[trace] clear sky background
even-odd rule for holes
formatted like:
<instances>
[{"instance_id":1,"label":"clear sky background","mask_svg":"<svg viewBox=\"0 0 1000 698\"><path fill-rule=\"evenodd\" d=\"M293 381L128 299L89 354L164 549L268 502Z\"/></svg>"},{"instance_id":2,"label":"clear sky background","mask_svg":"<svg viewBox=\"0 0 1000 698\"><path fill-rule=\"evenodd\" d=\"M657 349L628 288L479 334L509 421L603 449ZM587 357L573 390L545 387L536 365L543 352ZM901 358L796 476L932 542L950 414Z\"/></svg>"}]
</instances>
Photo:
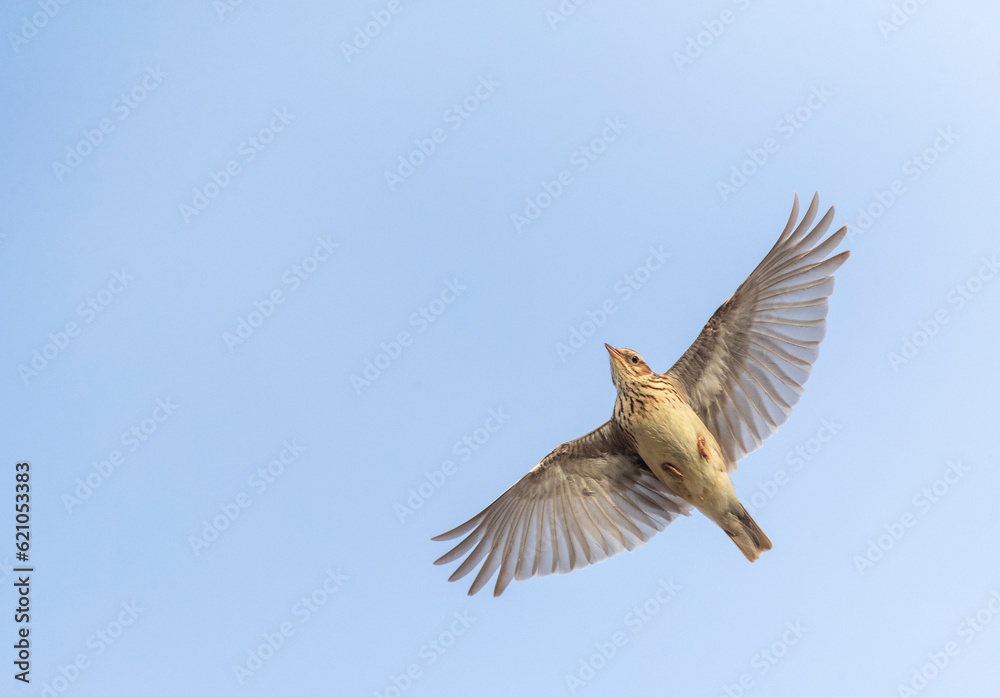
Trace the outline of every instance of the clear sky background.
<instances>
[{"instance_id":1,"label":"clear sky background","mask_svg":"<svg viewBox=\"0 0 1000 698\"><path fill-rule=\"evenodd\" d=\"M1000 10L994 2L565 2L534 0L485 8L421 2L99 4L49 1L5 3L0 68L0 292L3 296L0 525L0 694L15 696L787 696L995 696L1000 686L1000 562L997 542L1000 255L996 209L1000 144ZM701 514L680 520L636 551L572 574L514 583L500 599L445 581L452 570L430 564L449 548L428 539L473 516L559 444L589 431L610 417L614 395L604 343L633 348L664 372L774 243L797 191L805 206L815 190L850 232L819 360L794 415L734 476L737 490L775 546L753 565ZM31 685L14 680L14 468L20 460L31 464ZM574 329L591 335L567 353Z\"/></svg>"}]
</instances>

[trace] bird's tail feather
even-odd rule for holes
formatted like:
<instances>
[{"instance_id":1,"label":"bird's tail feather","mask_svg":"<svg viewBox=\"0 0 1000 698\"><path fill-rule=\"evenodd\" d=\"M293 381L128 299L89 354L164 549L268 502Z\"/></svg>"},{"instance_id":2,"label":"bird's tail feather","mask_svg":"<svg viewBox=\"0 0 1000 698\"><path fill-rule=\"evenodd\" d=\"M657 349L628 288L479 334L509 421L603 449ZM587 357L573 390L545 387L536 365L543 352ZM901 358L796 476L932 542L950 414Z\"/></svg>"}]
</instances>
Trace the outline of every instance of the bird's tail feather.
<instances>
[{"instance_id":1,"label":"bird's tail feather","mask_svg":"<svg viewBox=\"0 0 1000 698\"><path fill-rule=\"evenodd\" d=\"M740 503L736 502L734 507L728 513L729 525L722 527L749 561L754 562L762 552L772 549L772 545L770 540Z\"/></svg>"}]
</instances>

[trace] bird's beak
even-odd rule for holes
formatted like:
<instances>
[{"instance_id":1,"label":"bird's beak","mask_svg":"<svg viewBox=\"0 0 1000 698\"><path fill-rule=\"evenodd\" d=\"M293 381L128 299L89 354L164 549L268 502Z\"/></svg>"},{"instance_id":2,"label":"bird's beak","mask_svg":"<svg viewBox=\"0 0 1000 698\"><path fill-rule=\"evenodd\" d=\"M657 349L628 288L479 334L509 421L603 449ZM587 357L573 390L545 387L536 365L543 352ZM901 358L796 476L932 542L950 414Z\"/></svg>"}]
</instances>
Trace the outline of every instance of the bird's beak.
<instances>
[{"instance_id":1,"label":"bird's beak","mask_svg":"<svg viewBox=\"0 0 1000 698\"><path fill-rule=\"evenodd\" d=\"M609 354L613 359L622 360L623 357L621 355L615 348L606 343L604 345Z\"/></svg>"}]
</instances>

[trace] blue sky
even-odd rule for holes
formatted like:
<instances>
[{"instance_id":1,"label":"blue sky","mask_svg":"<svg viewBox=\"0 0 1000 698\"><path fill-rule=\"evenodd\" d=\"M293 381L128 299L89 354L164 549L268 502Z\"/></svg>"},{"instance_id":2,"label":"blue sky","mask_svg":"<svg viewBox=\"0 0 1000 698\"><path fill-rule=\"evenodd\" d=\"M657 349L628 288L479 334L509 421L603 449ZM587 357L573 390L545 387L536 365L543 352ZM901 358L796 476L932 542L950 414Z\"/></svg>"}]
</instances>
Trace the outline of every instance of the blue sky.
<instances>
[{"instance_id":1,"label":"blue sky","mask_svg":"<svg viewBox=\"0 0 1000 698\"><path fill-rule=\"evenodd\" d=\"M989 696L1000 686L1000 563L996 553L998 273L997 183L1000 56L995 3L576 3L541 0L476 9L408 2L104 4L9 2L1 12L0 283L6 300L2 338L3 518L1 605L17 604L13 532L15 463L31 463L31 685L15 681L8 648L1 693L14 696L626 696ZM430 564L448 548L429 539L476 514L556 446L605 422L615 401L604 342L639 350L655 370L666 370L773 244L797 193L806 201L815 190L850 231L819 361L792 418L735 473L735 488L775 547L752 566L704 516L680 520L636 551L575 573L515 583L499 600L446 581L450 571ZM10 649L20 626L5 612L0 641Z\"/></svg>"}]
</instances>

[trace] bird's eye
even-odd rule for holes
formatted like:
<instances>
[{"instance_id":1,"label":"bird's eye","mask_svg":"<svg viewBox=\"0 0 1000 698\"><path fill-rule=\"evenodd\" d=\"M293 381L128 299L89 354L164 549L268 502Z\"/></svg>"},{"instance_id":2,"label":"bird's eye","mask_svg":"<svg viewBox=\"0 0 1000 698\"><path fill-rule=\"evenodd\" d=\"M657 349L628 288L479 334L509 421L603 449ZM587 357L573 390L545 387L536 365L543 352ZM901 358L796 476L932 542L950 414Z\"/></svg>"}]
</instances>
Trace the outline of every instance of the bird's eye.
<instances>
[{"instance_id":1,"label":"bird's eye","mask_svg":"<svg viewBox=\"0 0 1000 698\"><path fill-rule=\"evenodd\" d=\"M634 354L631 358L632 363L634 364L638 364L639 362L639 357L635 355Z\"/></svg>"}]
</instances>

